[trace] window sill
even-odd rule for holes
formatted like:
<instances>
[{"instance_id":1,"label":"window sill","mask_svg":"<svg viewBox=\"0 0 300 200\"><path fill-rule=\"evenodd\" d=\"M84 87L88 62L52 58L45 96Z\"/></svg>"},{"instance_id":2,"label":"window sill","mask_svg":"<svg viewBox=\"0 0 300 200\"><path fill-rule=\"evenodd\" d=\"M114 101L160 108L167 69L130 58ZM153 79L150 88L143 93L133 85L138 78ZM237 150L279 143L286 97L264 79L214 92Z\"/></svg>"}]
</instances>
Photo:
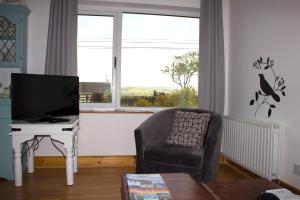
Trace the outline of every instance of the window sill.
<instances>
[{"instance_id":1,"label":"window sill","mask_svg":"<svg viewBox=\"0 0 300 200\"><path fill-rule=\"evenodd\" d=\"M80 109L80 113L155 113L165 109L167 108L154 108L140 107L142 108L137 107L125 108L127 107L124 107L120 108L82 108Z\"/></svg>"}]
</instances>

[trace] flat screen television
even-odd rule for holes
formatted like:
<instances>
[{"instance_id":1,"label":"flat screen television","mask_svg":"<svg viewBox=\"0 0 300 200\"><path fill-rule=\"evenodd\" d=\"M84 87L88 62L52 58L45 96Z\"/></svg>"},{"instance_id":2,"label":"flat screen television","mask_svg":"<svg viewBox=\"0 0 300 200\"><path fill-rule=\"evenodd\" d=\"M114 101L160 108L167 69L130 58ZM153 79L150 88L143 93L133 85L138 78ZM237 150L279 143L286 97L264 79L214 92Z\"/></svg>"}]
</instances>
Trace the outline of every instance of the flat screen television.
<instances>
[{"instance_id":1,"label":"flat screen television","mask_svg":"<svg viewBox=\"0 0 300 200\"><path fill-rule=\"evenodd\" d=\"M79 115L79 78L75 76L41 75L35 74L25 74L11 73L11 93L12 115L12 120L23 120L31 122L42 122L46 121L53 122L59 122L68 121L67 117L65 119L61 116L68 116Z\"/></svg>"}]
</instances>

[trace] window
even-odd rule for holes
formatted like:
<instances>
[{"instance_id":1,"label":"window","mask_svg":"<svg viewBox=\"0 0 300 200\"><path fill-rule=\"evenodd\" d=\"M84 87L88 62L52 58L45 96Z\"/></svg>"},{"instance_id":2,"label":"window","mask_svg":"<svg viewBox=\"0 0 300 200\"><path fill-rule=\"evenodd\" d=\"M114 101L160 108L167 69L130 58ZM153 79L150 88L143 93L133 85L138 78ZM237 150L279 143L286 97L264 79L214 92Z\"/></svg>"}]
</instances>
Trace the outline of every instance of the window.
<instances>
[{"instance_id":1,"label":"window","mask_svg":"<svg viewBox=\"0 0 300 200\"><path fill-rule=\"evenodd\" d=\"M80 87L81 105L87 105L95 107L109 106L114 107L172 107L176 106L197 107L198 69L199 65L198 61L199 41L199 18L144 14L124 13L119 13L119 15L101 15L101 13L96 15L79 15L78 20L78 72L80 80Z\"/></svg>"},{"instance_id":2,"label":"window","mask_svg":"<svg viewBox=\"0 0 300 200\"><path fill-rule=\"evenodd\" d=\"M135 14L123 14L122 44L121 93L121 106L146 107L152 107L197 106L197 73L198 69L199 29L199 23L198 19L194 18L154 15Z\"/></svg>"},{"instance_id":3,"label":"window","mask_svg":"<svg viewBox=\"0 0 300 200\"><path fill-rule=\"evenodd\" d=\"M100 16L78 15L78 37L77 41L78 59L78 70L80 85L80 103L112 103L112 66L113 44L113 16Z\"/></svg>"}]
</instances>

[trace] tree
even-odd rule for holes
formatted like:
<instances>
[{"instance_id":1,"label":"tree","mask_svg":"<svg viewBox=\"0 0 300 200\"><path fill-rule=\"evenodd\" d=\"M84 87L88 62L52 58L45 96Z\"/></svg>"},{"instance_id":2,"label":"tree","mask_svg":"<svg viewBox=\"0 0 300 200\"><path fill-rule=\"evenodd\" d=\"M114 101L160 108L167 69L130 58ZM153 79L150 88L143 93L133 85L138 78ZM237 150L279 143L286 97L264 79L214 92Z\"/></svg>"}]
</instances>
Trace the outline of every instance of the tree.
<instances>
[{"instance_id":1,"label":"tree","mask_svg":"<svg viewBox=\"0 0 300 200\"><path fill-rule=\"evenodd\" d=\"M199 62L198 57L199 59L199 53L194 51L193 52L189 52L180 56L174 56L173 61L173 63L169 66L165 66L161 71L164 73L168 73L171 77L174 83L178 84L181 88L181 89L185 89L189 88L190 81L192 76L198 71L199 67Z\"/></svg>"}]
</instances>

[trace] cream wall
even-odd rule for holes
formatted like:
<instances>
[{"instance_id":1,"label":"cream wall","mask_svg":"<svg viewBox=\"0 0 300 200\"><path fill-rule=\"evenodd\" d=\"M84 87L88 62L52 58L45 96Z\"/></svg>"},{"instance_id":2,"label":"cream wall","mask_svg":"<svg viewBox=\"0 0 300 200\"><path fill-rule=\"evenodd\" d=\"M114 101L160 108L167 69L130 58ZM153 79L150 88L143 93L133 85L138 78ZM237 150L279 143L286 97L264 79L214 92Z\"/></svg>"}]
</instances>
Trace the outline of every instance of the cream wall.
<instances>
[{"instance_id":1,"label":"cream wall","mask_svg":"<svg viewBox=\"0 0 300 200\"><path fill-rule=\"evenodd\" d=\"M50 0L26 0L26 5L31 11L29 16L28 23L28 54L27 63L28 73L32 73L43 74L45 69L46 47L47 43L48 25L50 5Z\"/></svg>"},{"instance_id":2,"label":"cream wall","mask_svg":"<svg viewBox=\"0 0 300 200\"><path fill-rule=\"evenodd\" d=\"M254 118L254 107L249 106L250 100L259 86L259 82L257 72L252 66L253 61L261 56L265 58L269 56L275 61L274 70L278 74L286 79L286 97L282 97L280 102L274 110L272 116L268 118L265 109L261 110L256 117L258 119L274 121L284 123L286 127L282 143L282 156L280 172L280 179L300 188L300 176L293 174L293 168L295 163L300 163L300 135L299 128L300 120L299 116L300 110L299 106L300 98L299 92L300 84L299 76L300 72L300 58L299 54L300 50L300 0L229 0L229 6L230 14L229 18L230 34L230 45L228 80L229 89L228 98L228 113L232 115Z\"/></svg>"},{"instance_id":3,"label":"cream wall","mask_svg":"<svg viewBox=\"0 0 300 200\"><path fill-rule=\"evenodd\" d=\"M80 156L107 155L135 155L134 129L151 115L152 114L130 113L80 113L80 127L78 143L78 152ZM51 156L56 155L60 155L56 149L52 146L51 141L46 137L36 152L36 155ZM61 148L63 146L57 145Z\"/></svg>"}]
</instances>

